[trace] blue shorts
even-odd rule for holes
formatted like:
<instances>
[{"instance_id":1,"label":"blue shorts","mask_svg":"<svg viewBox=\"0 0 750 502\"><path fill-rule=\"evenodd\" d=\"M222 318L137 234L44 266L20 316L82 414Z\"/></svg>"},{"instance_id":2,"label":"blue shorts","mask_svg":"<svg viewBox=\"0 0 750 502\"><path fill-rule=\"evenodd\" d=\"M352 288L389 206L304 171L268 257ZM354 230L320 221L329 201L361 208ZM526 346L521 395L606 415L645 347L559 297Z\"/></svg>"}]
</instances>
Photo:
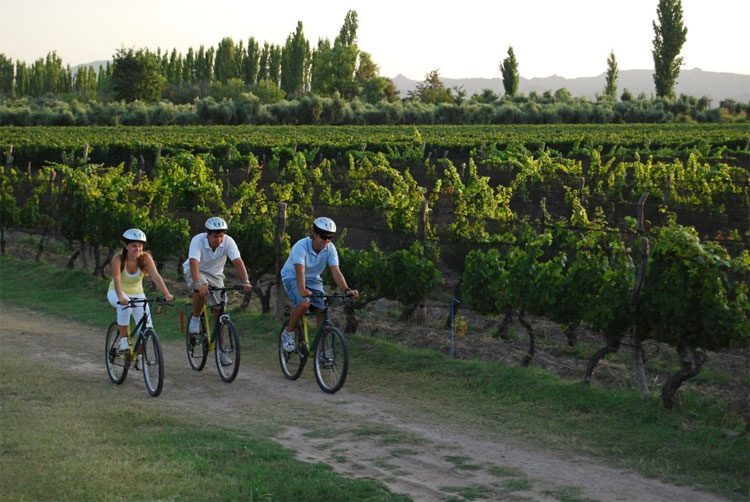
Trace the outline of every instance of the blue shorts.
<instances>
[{"instance_id":1,"label":"blue shorts","mask_svg":"<svg viewBox=\"0 0 750 502\"><path fill-rule=\"evenodd\" d=\"M296 278L293 277L282 281L287 295L295 308L304 301L309 300L311 304L321 309L325 308L325 302L324 298L318 297L314 297L306 298L299 295ZM315 293L325 294L322 281L312 280L307 280L306 285L307 289Z\"/></svg>"}]
</instances>

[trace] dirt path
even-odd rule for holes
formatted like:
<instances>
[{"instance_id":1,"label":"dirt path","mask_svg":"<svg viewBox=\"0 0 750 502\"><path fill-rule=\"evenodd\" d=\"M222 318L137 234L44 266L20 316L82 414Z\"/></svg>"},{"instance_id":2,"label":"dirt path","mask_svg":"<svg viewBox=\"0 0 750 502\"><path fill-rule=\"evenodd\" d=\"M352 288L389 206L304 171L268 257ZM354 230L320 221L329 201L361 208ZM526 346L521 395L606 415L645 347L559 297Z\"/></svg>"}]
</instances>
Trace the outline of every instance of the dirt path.
<instances>
[{"instance_id":1,"label":"dirt path","mask_svg":"<svg viewBox=\"0 0 750 502\"><path fill-rule=\"evenodd\" d=\"M407 402L390 403L347 386L333 396L320 392L310 369L296 382L287 381L280 372L242 366L236 381L229 385L220 382L212 359L201 374L189 369L181 342L164 342L166 375L163 394L156 399L161 407L176 415L199 414L209 420L220 418L222 424L250 431L268 431L275 440L296 452L299 460L328 463L338 472L351 476L374 478L386 484L392 491L409 495L416 501L469 500L474 496L487 500L527 500L544 501L567 500L632 501L723 501L715 496L645 478L631 471L606 467L574 454L562 457L497 438L483 438L479 431L468 430L465 424L438 424L411 408ZM93 381L107 379L102 359L103 331L61 319L2 304L0 308L0 349L41 358L58 366L64 371L88 374ZM131 372L121 388L111 388L125 399L142 401L148 398L140 373Z\"/></svg>"}]
</instances>

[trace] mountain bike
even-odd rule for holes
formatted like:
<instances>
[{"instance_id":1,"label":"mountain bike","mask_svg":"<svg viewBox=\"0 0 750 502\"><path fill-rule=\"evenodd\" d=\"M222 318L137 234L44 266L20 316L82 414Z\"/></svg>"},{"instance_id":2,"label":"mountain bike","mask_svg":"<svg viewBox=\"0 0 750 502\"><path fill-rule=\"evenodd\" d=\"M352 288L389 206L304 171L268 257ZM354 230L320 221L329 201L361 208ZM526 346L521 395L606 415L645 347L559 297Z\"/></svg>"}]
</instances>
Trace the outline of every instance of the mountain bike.
<instances>
[{"instance_id":1,"label":"mountain bike","mask_svg":"<svg viewBox=\"0 0 750 502\"><path fill-rule=\"evenodd\" d=\"M209 307L206 301L201 313L200 330L198 334L190 334L187 329L186 345L188 360L192 369L200 372L205 366L208 353L214 350L216 363L219 375L223 381L228 383L233 381L237 375L240 364L240 346L237 332L226 309L228 301L226 291L243 291L242 285L228 287L220 288L209 286L209 291L219 291L221 299L220 303L211 307L218 310L216 323L212 332L210 328L209 319ZM186 310L187 318L192 315L192 305L188 304Z\"/></svg>"},{"instance_id":2,"label":"mountain bike","mask_svg":"<svg viewBox=\"0 0 750 502\"><path fill-rule=\"evenodd\" d=\"M136 363L136 370L142 370L147 390L151 396L158 396L161 392L163 384L164 372L163 354L159 338L153 327L149 326L150 310L156 304L166 304L166 300L162 297L155 298L130 299L129 304L122 309L133 308L139 305L144 306L144 314L132 330L128 330L128 339L129 350L119 350L120 331L117 322L111 323L107 331L105 353L105 363L110 380L118 385L124 382L131 364ZM142 350L138 353L140 346Z\"/></svg>"},{"instance_id":3,"label":"mountain bike","mask_svg":"<svg viewBox=\"0 0 750 502\"><path fill-rule=\"evenodd\" d=\"M279 359L282 371L288 379L295 380L300 376L309 357L313 355L314 373L318 384L323 391L331 394L337 392L344 384L347 374L349 361L347 343L341 331L333 325L328 316L328 309L335 300L340 299L345 302L353 301L351 297L340 294L324 295L315 293L312 297L320 297L325 299L325 307L321 309L310 309L301 319L295 329L295 349L291 351L286 351L283 346L282 333L288 324L291 311L289 305L285 310L285 321L279 334ZM307 317L323 315L323 320L314 335L311 344L309 334Z\"/></svg>"}]
</instances>

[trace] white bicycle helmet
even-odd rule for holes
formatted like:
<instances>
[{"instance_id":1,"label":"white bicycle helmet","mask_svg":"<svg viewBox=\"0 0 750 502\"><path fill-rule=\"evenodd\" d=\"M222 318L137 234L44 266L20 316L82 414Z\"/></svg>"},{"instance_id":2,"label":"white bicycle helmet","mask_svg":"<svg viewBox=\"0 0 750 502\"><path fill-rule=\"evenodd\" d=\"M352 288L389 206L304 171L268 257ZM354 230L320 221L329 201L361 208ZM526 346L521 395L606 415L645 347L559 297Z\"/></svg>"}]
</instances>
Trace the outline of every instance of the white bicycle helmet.
<instances>
[{"instance_id":1,"label":"white bicycle helmet","mask_svg":"<svg viewBox=\"0 0 750 502\"><path fill-rule=\"evenodd\" d=\"M210 217L205 223L205 228L210 231L226 231L228 227L226 221L220 217Z\"/></svg>"},{"instance_id":2,"label":"white bicycle helmet","mask_svg":"<svg viewBox=\"0 0 750 502\"><path fill-rule=\"evenodd\" d=\"M147 241L146 234L141 230L137 228L132 228L125 231L122 235L123 239L127 241L136 241L145 242Z\"/></svg>"},{"instance_id":3,"label":"white bicycle helmet","mask_svg":"<svg viewBox=\"0 0 750 502\"><path fill-rule=\"evenodd\" d=\"M336 233L336 226L333 220L327 217L319 217L314 220L314 230L319 233L323 232L326 233Z\"/></svg>"}]
</instances>

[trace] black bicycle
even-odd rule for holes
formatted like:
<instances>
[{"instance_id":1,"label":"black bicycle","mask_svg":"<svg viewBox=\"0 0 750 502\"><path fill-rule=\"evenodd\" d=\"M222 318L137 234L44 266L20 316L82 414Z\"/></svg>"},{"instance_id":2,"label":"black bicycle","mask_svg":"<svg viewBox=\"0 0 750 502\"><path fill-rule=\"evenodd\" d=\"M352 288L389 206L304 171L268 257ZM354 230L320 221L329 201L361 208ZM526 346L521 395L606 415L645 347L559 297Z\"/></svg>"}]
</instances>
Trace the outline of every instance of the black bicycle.
<instances>
[{"instance_id":1,"label":"black bicycle","mask_svg":"<svg viewBox=\"0 0 750 502\"><path fill-rule=\"evenodd\" d=\"M349 360L347 343L341 331L333 325L328 316L328 309L335 300L340 299L346 302L354 301L351 297L340 294L324 295L320 293L312 296L324 298L326 306L322 309L310 310L301 319L295 329L295 348L291 351L284 350L282 335L288 323L291 311L288 305L285 311L285 321L279 335L279 359L282 371L288 379L295 380L300 376L309 357L313 356L315 376L318 384L323 391L329 393L335 393L343 386L347 375ZM315 333L311 344L309 336L307 317L323 315L323 320Z\"/></svg>"},{"instance_id":2,"label":"black bicycle","mask_svg":"<svg viewBox=\"0 0 750 502\"><path fill-rule=\"evenodd\" d=\"M131 364L136 363L136 369L142 370L145 383L149 394L157 397L161 392L163 385L164 371L163 354L159 338L153 327L149 326L150 308L157 304L167 304L163 296L151 299L130 299L129 304L122 309L133 308L140 305L144 306L144 313L142 317L132 330L128 331L127 337L129 348L124 350L119 349L120 332L117 322L111 323L107 331L105 353L105 363L110 380L118 385L124 382ZM139 354L139 347L143 348Z\"/></svg>"},{"instance_id":3,"label":"black bicycle","mask_svg":"<svg viewBox=\"0 0 750 502\"><path fill-rule=\"evenodd\" d=\"M202 371L206 364L207 356L210 351L215 351L217 369L220 377L223 381L228 383L233 381L237 375L240 364L240 346L237 332L226 309L228 301L226 291L244 291L241 285L220 288L209 286L209 291L220 291L220 303L211 307L218 310L217 321L212 332L209 323L209 305L205 303L201 316L199 334L190 334L188 329L186 340L186 345L188 360L192 369L196 371ZM192 315L192 305L188 304L186 310L187 318Z\"/></svg>"}]
</instances>

